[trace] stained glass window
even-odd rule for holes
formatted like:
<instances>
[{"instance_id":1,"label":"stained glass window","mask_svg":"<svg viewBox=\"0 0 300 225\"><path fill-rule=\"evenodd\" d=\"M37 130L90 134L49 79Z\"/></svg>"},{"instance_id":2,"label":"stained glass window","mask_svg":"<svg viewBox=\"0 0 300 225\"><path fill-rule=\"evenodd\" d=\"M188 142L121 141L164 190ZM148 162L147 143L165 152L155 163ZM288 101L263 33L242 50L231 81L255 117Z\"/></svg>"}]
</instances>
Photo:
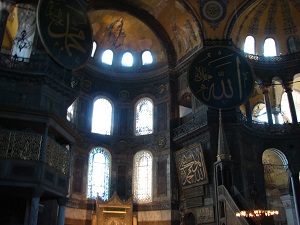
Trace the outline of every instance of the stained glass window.
<instances>
[{"instance_id":1,"label":"stained glass window","mask_svg":"<svg viewBox=\"0 0 300 225\"><path fill-rule=\"evenodd\" d=\"M153 104L150 98L143 98L137 103L135 111L135 116L136 116L135 120L136 124L135 129L135 135L145 135L153 133Z\"/></svg>"},{"instance_id":2,"label":"stained glass window","mask_svg":"<svg viewBox=\"0 0 300 225\"><path fill-rule=\"evenodd\" d=\"M152 164L153 158L151 152L147 151L139 151L134 157L133 179L133 198L135 202L151 202L152 200Z\"/></svg>"},{"instance_id":3,"label":"stained glass window","mask_svg":"<svg viewBox=\"0 0 300 225\"><path fill-rule=\"evenodd\" d=\"M88 184L87 197L90 198L94 198L98 196L103 200L107 200L109 196L110 171L111 161L111 156L108 150L101 147L93 148L89 156L88 180Z\"/></svg>"},{"instance_id":4,"label":"stained glass window","mask_svg":"<svg viewBox=\"0 0 300 225\"><path fill-rule=\"evenodd\" d=\"M94 103L93 113L92 120L92 132L95 133L107 135L110 135L112 130L112 112L113 108L111 102L106 99L101 97L97 99Z\"/></svg>"}]
</instances>

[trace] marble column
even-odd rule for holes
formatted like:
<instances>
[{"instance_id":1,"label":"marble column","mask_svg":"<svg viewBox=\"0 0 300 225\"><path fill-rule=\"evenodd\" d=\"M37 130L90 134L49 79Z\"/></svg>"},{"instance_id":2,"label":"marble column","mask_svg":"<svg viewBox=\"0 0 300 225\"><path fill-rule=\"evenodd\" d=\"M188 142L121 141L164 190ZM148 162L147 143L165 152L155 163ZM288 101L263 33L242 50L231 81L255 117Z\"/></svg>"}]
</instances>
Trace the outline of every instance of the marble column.
<instances>
[{"instance_id":1,"label":"marble column","mask_svg":"<svg viewBox=\"0 0 300 225\"><path fill-rule=\"evenodd\" d=\"M290 225L297 225L297 222L295 210L293 196L292 196L290 194L279 196L285 209L286 216L287 220L287 224Z\"/></svg>"},{"instance_id":2,"label":"marble column","mask_svg":"<svg viewBox=\"0 0 300 225\"><path fill-rule=\"evenodd\" d=\"M293 90L292 87L293 89L293 82L291 81L289 82L285 82L283 85L283 89L284 87L286 94L287 92L288 101L291 115L292 121L293 124L297 124L297 117L296 110L292 94Z\"/></svg>"},{"instance_id":3,"label":"marble column","mask_svg":"<svg viewBox=\"0 0 300 225\"><path fill-rule=\"evenodd\" d=\"M290 168L289 166L288 172L290 176L291 184L293 193L293 197L295 209L295 213L297 224L300 224L300 220L299 216L300 214L299 210L300 198L300 190L299 175L299 171L297 166L296 165L294 169L292 165Z\"/></svg>"},{"instance_id":4,"label":"marble column","mask_svg":"<svg viewBox=\"0 0 300 225\"><path fill-rule=\"evenodd\" d=\"M58 212L58 216L57 225L64 225L65 219L65 212L66 204L68 200L68 198L62 197L63 198L58 198L57 202L58 202L59 207Z\"/></svg>"},{"instance_id":5,"label":"marble column","mask_svg":"<svg viewBox=\"0 0 300 225\"><path fill-rule=\"evenodd\" d=\"M262 84L260 87L264 96L264 100L266 107L267 116L268 120L268 123L272 125L273 124L272 111L270 100L269 92L270 86L269 84Z\"/></svg>"},{"instance_id":6,"label":"marble column","mask_svg":"<svg viewBox=\"0 0 300 225\"><path fill-rule=\"evenodd\" d=\"M36 187L38 188L35 188L33 195L31 199L30 212L29 218L28 225L37 225L38 220L38 216L39 208L40 197L44 191L42 188Z\"/></svg>"}]
</instances>

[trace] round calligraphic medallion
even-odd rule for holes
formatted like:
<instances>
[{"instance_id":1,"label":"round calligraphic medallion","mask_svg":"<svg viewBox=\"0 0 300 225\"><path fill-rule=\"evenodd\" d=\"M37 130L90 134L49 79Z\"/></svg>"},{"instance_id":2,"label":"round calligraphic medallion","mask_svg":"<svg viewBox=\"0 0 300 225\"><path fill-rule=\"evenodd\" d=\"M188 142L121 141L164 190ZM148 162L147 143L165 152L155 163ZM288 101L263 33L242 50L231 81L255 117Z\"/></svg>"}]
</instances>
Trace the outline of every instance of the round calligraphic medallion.
<instances>
[{"instance_id":1,"label":"round calligraphic medallion","mask_svg":"<svg viewBox=\"0 0 300 225\"><path fill-rule=\"evenodd\" d=\"M90 56L92 49L92 30L87 13L81 4L78 0L40 0L37 9L37 26L40 37L43 44L48 53L58 64L68 69L76 69L83 65Z\"/></svg>"},{"instance_id":2,"label":"round calligraphic medallion","mask_svg":"<svg viewBox=\"0 0 300 225\"><path fill-rule=\"evenodd\" d=\"M197 99L204 104L210 107L220 109L227 109L236 107L244 103L252 94L254 87L254 79L252 69L244 57L236 51L228 47L220 46L208 48L200 52L193 60L188 71L188 80L189 86L192 92Z\"/></svg>"}]
</instances>

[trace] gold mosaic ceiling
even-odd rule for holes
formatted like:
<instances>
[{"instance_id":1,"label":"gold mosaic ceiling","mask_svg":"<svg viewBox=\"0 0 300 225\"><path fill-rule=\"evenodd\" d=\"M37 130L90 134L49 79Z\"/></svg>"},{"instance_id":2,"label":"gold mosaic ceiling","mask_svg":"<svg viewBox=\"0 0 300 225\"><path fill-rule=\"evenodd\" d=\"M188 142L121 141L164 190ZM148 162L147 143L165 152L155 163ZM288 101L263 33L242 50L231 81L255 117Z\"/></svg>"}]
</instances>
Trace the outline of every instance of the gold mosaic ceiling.
<instances>
[{"instance_id":1,"label":"gold mosaic ceiling","mask_svg":"<svg viewBox=\"0 0 300 225\"><path fill-rule=\"evenodd\" d=\"M254 35L256 42L256 53L260 55L262 54L263 41L268 37L272 37L277 41L278 54L287 54L287 39L292 35L299 39L300 23L300 4L300 0L189 0L185 1L165 0L100 1L93 0L88 2L88 9L94 31L95 40L100 43L104 34L104 30L112 23L120 18L124 18L123 27L123 35L115 48L118 52L129 50L139 54L146 49L152 51L155 56L155 62L163 64L168 63L176 63L185 57L203 47L203 39L232 39L233 43L242 49L244 41L247 35Z\"/></svg>"}]
</instances>

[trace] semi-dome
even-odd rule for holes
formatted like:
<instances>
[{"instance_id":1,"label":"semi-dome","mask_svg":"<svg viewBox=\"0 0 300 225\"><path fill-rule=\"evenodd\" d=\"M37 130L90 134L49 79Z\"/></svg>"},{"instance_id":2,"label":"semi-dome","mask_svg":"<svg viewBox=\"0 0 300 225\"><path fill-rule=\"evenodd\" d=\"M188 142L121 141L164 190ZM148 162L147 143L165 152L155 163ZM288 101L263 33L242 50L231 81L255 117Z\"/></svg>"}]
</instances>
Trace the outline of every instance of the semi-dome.
<instances>
[{"instance_id":1,"label":"semi-dome","mask_svg":"<svg viewBox=\"0 0 300 225\"><path fill-rule=\"evenodd\" d=\"M259 0L255 1L249 1L236 9L236 13L233 17L233 22L231 25L231 32L227 34L232 38L233 42L241 49L244 49L244 44L247 36L252 36L255 44L255 49L254 54L260 55L264 55L264 43L266 39L271 38L275 41L276 49L276 55L283 55L297 51L299 51L299 43L300 25L298 21L300 21L300 5L298 1L286 0L276 0L272 1L264 0Z\"/></svg>"}]
</instances>

